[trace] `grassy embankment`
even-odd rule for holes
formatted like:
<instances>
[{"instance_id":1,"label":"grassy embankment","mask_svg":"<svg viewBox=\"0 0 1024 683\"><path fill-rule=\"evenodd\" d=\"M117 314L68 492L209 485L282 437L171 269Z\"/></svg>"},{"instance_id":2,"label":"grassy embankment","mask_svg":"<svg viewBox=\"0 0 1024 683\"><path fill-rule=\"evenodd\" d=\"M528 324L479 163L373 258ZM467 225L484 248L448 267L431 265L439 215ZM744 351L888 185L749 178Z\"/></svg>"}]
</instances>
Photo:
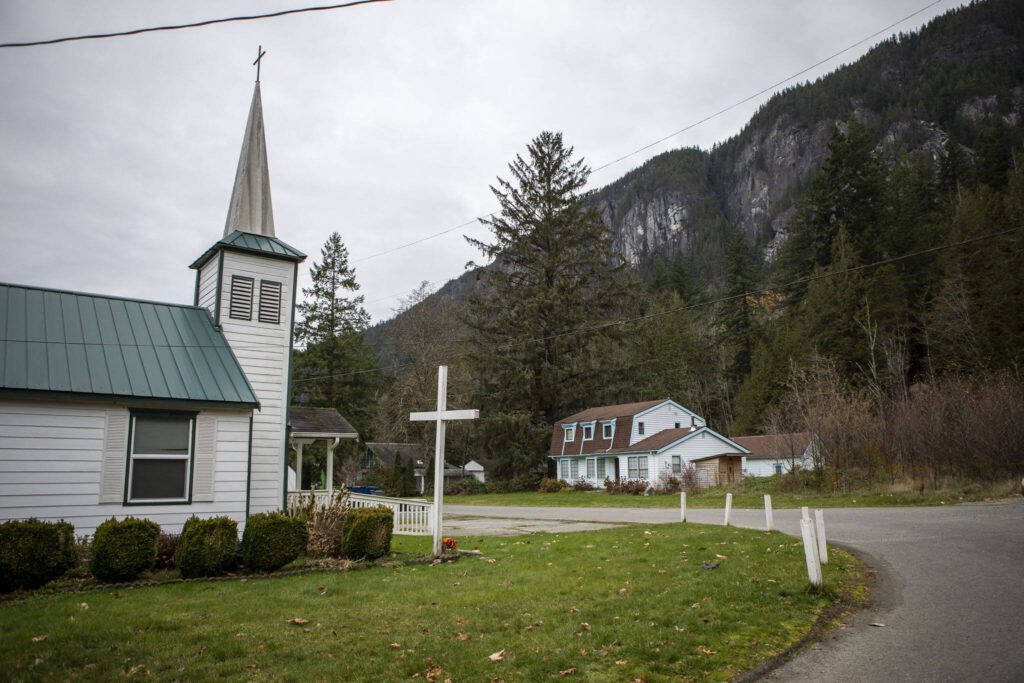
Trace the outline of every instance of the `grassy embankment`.
<instances>
[{"instance_id":1,"label":"grassy embankment","mask_svg":"<svg viewBox=\"0 0 1024 683\"><path fill-rule=\"evenodd\" d=\"M839 592L858 592L862 575L856 562L842 551L831 552L824 591L809 590L799 540L781 534L690 524L624 527L591 532L512 537L460 539L462 548L479 548L486 555L438 565L396 565L339 573L318 573L276 578L187 583L131 589L101 589L73 594L43 594L0 604L0 669L9 680L85 680L140 679L194 681L220 678L263 681L449 679L456 681L575 679L593 681L727 680L801 639ZM400 560L427 552L430 539L401 537L394 542Z\"/></svg>"}]
</instances>

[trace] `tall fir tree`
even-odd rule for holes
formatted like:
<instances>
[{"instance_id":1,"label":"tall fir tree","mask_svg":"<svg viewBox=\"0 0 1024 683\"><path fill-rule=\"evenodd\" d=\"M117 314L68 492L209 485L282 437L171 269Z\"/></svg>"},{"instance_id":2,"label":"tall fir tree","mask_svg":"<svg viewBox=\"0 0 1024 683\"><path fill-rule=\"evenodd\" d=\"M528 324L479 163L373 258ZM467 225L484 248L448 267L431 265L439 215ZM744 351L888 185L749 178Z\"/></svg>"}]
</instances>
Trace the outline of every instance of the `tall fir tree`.
<instances>
[{"instance_id":1,"label":"tall fir tree","mask_svg":"<svg viewBox=\"0 0 1024 683\"><path fill-rule=\"evenodd\" d=\"M544 467L552 422L587 404L602 381L601 361L604 347L622 336L617 326L599 326L625 307L637 286L626 274L623 259L613 250L608 230L595 210L584 208L580 197L590 171L582 160L573 160L573 148L565 146L560 133L543 132L527 145L527 159L519 155L509 166L511 180L501 179L491 188L502 210L485 222L491 232L492 242L466 238L483 253L491 265L479 269L484 285L471 297L467 322L473 332L470 358L478 384L477 400L482 418L476 428L482 450L495 458L494 476L505 479Z\"/></svg>"},{"instance_id":2,"label":"tall fir tree","mask_svg":"<svg viewBox=\"0 0 1024 683\"><path fill-rule=\"evenodd\" d=\"M369 427L376 396L381 384L381 378L373 352L364 342L363 334L369 323L369 316L362 306L364 296L354 294L360 289L348 260L348 251L336 231L330 235L321 250L321 259L310 268L312 287L303 289L305 299L296 307L301 317L295 328L295 340L306 348L296 354L295 365L296 394L305 394L312 404L336 408L365 436Z\"/></svg>"}]
</instances>

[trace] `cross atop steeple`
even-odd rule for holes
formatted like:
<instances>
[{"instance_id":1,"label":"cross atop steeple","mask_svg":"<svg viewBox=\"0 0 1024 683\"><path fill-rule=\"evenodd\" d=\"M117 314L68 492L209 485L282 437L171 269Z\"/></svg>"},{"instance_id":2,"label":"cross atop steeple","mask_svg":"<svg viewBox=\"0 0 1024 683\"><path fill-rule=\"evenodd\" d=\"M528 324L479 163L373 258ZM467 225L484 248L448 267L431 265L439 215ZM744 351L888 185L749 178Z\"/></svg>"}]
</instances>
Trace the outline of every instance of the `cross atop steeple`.
<instances>
[{"instance_id":1,"label":"cross atop steeple","mask_svg":"<svg viewBox=\"0 0 1024 683\"><path fill-rule=\"evenodd\" d=\"M256 83L260 83L260 70L261 62L262 58L266 55L266 51L262 50L261 44L258 48L258 56L253 63L253 65L257 66L257 72Z\"/></svg>"}]
</instances>

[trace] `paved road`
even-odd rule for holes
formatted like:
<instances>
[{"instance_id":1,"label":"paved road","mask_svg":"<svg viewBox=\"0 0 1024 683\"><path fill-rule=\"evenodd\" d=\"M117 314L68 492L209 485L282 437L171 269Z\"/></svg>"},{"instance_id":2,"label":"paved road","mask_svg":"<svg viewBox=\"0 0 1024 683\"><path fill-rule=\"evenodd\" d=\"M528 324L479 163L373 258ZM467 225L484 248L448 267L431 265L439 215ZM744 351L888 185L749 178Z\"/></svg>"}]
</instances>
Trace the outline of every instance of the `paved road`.
<instances>
[{"instance_id":1,"label":"paved road","mask_svg":"<svg viewBox=\"0 0 1024 683\"><path fill-rule=\"evenodd\" d=\"M837 630L824 642L804 652L766 678L773 681L1024 681L1024 500L1018 498L998 502L934 508L857 508L825 510L828 538L859 550L878 576L873 607L850 620L847 628ZM445 506L454 527L486 532L556 530L634 522L655 523L678 521L678 510ZM775 525L786 533L799 534L799 510L775 510ZM763 528L765 518L760 510L733 510L733 522L740 527ZM690 510L687 517L693 522L722 523L722 510Z\"/></svg>"}]
</instances>

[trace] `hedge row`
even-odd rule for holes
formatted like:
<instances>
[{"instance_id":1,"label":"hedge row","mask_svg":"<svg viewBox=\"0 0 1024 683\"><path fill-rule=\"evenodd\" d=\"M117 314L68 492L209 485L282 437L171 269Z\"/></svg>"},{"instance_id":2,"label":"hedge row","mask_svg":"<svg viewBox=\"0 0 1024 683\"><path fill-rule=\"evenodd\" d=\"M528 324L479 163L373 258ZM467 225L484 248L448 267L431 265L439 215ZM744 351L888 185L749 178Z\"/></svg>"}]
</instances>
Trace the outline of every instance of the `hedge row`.
<instances>
[{"instance_id":1,"label":"hedge row","mask_svg":"<svg viewBox=\"0 0 1024 683\"><path fill-rule=\"evenodd\" d=\"M276 571L306 553L310 538L306 519L278 513L261 513L250 515L240 544L238 540L237 522L226 516L203 519L194 516L187 520L180 535L162 533L155 522L139 518L109 519L98 526L93 537L87 558L82 557L75 539L73 525L66 522L50 522L32 519L0 523L0 592L35 589L59 577L85 561L92 576L103 582L113 583L131 581L149 570L177 567L183 578L211 576L233 570L240 565L253 572ZM344 558L373 560L390 553L393 513L385 507L338 510L344 521L334 526L328 545Z\"/></svg>"}]
</instances>

